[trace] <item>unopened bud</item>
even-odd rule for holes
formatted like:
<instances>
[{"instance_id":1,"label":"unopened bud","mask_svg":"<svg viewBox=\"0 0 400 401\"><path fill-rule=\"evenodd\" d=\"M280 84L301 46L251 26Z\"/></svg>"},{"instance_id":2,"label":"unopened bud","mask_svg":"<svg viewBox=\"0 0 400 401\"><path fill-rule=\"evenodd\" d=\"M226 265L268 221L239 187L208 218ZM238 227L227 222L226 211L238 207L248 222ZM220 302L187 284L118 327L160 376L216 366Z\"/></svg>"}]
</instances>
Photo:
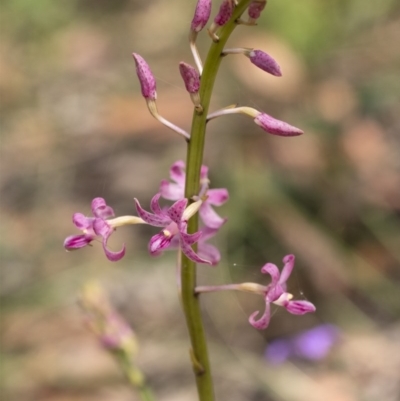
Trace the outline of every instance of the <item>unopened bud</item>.
<instances>
[{"instance_id":1,"label":"unopened bud","mask_svg":"<svg viewBox=\"0 0 400 401\"><path fill-rule=\"evenodd\" d=\"M192 66L191 65L184 62L180 62L179 67L180 73L182 77L187 91L192 94L197 92L199 91L200 83L200 77L198 71Z\"/></svg>"},{"instance_id":2,"label":"unopened bud","mask_svg":"<svg viewBox=\"0 0 400 401\"><path fill-rule=\"evenodd\" d=\"M137 76L138 76L141 87L141 91L143 96L146 100L156 100L157 96L156 89L156 82L153 74L149 66L145 60L139 55L134 52L132 55L135 61L136 67Z\"/></svg>"},{"instance_id":3,"label":"unopened bud","mask_svg":"<svg viewBox=\"0 0 400 401\"><path fill-rule=\"evenodd\" d=\"M297 136L303 134L304 132L298 128L292 126L285 122L276 119L264 113L260 113L254 119L255 123L267 132L274 135L283 136Z\"/></svg>"},{"instance_id":4,"label":"unopened bud","mask_svg":"<svg viewBox=\"0 0 400 401\"><path fill-rule=\"evenodd\" d=\"M214 21L211 25L208 31L210 35L214 41L218 41L220 39L219 38L215 33L220 27L226 24L231 17L232 15L235 3L234 0L223 0L218 13L214 19Z\"/></svg>"},{"instance_id":5,"label":"unopened bud","mask_svg":"<svg viewBox=\"0 0 400 401\"><path fill-rule=\"evenodd\" d=\"M248 14L250 18L250 21L248 22L253 22L253 23L260 17L261 13L265 7L267 2L265 1L267 0L255 0L257 1L253 1L249 6L248 10Z\"/></svg>"},{"instance_id":6,"label":"unopened bud","mask_svg":"<svg viewBox=\"0 0 400 401\"><path fill-rule=\"evenodd\" d=\"M204 27L207 23L209 19L211 11L211 0L198 0L196 7L194 16L191 25L191 30L196 32L200 32Z\"/></svg>"},{"instance_id":7,"label":"unopened bud","mask_svg":"<svg viewBox=\"0 0 400 401\"><path fill-rule=\"evenodd\" d=\"M275 76L280 76L282 75L280 67L276 61L272 57L266 53L260 50L251 50L247 55L252 63L262 70L267 72Z\"/></svg>"},{"instance_id":8,"label":"unopened bud","mask_svg":"<svg viewBox=\"0 0 400 401\"><path fill-rule=\"evenodd\" d=\"M195 107L198 112L204 111L201 105L199 93L200 83L200 76L198 71L194 67L189 64L182 62L179 65L180 72L182 77L185 84L186 89L190 94L190 96Z\"/></svg>"}]
</instances>

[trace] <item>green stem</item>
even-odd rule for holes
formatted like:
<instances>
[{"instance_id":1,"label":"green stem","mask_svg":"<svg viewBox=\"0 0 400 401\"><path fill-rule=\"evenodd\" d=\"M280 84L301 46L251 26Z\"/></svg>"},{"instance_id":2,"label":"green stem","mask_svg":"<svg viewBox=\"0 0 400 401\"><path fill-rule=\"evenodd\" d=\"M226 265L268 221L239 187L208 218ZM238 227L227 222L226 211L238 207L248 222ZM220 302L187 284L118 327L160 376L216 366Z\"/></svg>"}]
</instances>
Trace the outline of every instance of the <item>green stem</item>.
<instances>
[{"instance_id":1,"label":"green stem","mask_svg":"<svg viewBox=\"0 0 400 401\"><path fill-rule=\"evenodd\" d=\"M191 136L188 145L186 169L185 197L189 199L193 196L198 194L200 183L200 169L202 165L206 130L206 120L214 84L221 61L221 53L229 37L236 26L236 21L248 6L251 0L241 0L235 9L232 18L219 32L220 41L212 44L208 53L201 78L200 95L204 113L200 114L194 111L192 122ZM195 294L196 280L196 264L182 254L181 276L182 294L182 302L192 348L190 353L200 401L214 401L214 392L204 327L201 315L199 300ZM198 231L198 214L189 220L188 232L193 233Z\"/></svg>"},{"instance_id":2,"label":"green stem","mask_svg":"<svg viewBox=\"0 0 400 401\"><path fill-rule=\"evenodd\" d=\"M114 353L114 354L131 386L136 389L139 394L142 401L156 401L151 390L146 383L143 373L132 363L132 358L130 354L123 351L119 351Z\"/></svg>"}]
</instances>

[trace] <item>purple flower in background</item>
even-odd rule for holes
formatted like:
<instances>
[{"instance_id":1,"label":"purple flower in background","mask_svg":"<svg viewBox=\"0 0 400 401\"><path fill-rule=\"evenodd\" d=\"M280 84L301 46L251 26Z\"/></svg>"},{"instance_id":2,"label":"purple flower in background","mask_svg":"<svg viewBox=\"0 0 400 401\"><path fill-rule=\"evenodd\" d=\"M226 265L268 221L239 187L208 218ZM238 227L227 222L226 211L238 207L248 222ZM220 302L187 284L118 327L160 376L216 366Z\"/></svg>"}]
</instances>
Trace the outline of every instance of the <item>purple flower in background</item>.
<instances>
[{"instance_id":1,"label":"purple flower in background","mask_svg":"<svg viewBox=\"0 0 400 401\"><path fill-rule=\"evenodd\" d=\"M271 315L271 303L284 307L290 313L298 315L302 315L316 310L315 306L310 302L302 300L292 300L293 295L287 292L286 291L286 283L294 267L295 257L294 255L286 255L283 259L284 266L281 273L275 264L267 263L261 270L262 273L271 275L272 282L265 288L264 295L265 303L266 307L263 315L257 320L254 318L258 315L259 311L254 312L249 318L249 323L254 327L258 329L264 329L268 327Z\"/></svg>"},{"instance_id":2,"label":"purple flower in background","mask_svg":"<svg viewBox=\"0 0 400 401\"><path fill-rule=\"evenodd\" d=\"M108 239L115 229L107 219L114 217L114 212L112 208L108 206L103 198L94 198L91 205L92 212L94 217L87 217L80 213L75 213L72 220L75 226L84 233L80 235L73 235L66 238L64 242L64 248L68 250L76 250L88 245L98 236L102 237L103 248L107 258L111 261L119 261L125 254L125 244L120 251L115 252L108 249L107 244Z\"/></svg>"},{"instance_id":3,"label":"purple flower in background","mask_svg":"<svg viewBox=\"0 0 400 401\"><path fill-rule=\"evenodd\" d=\"M201 219L206 226L213 229L219 229L227 220L222 218L213 210L212 206L222 206L229 198L228 191L224 188L212 189L208 189L209 180L208 177L208 167L202 165L200 176L201 190L197 197L201 198L206 194L206 198L201 205L199 212ZM174 200L182 199L184 197L185 185L185 180L186 176L185 171L185 163L182 161L177 161L170 167L170 177L173 182L169 182L168 180L162 180L160 187L161 196L165 199Z\"/></svg>"},{"instance_id":4,"label":"purple flower in background","mask_svg":"<svg viewBox=\"0 0 400 401\"><path fill-rule=\"evenodd\" d=\"M199 240L202 234L200 231L193 234L187 234L187 220L197 211L200 206L201 201L197 204L192 204L186 209L188 200L184 198L177 201L170 207L166 211L162 210L159 204L160 193L158 193L151 199L151 209L153 213L148 212L142 208L138 200L135 197L136 208L139 216L148 224L157 227L165 227L162 231L151 238L149 245L149 250L152 255L158 255L165 249L170 247L172 239L176 236L179 240L179 244L182 251L188 258L198 263L211 264L208 260L202 259L199 255L195 253L191 246Z\"/></svg>"},{"instance_id":5,"label":"purple flower in background","mask_svg":"<svg viewBox=\"0 0 400 401\"><path fill-rule=\"evenodd\" d=\"M299 357L308 360L315 361L323 359L328 354L331 349L339 340L339 329L335 326L331 324L322 324L311 329L304 331L293 337L285 339L278 339L271 342L266 349L265 356L268 361L274 364L278 364L282 363L291 357Z\"/></svg>"}]
</instances>

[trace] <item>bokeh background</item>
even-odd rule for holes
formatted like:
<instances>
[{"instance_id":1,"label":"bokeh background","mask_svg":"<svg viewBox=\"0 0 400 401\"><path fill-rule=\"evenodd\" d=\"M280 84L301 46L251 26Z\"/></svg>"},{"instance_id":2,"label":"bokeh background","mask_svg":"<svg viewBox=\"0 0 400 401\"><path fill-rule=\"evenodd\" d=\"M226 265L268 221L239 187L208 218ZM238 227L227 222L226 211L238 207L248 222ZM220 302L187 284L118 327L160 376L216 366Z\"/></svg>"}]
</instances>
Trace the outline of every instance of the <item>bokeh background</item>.
<instances>
[{"instance_id":1,"label":"bokeh background","mask_svg":"<svg viewBox=\"0 0 400 401\"><path fill-rule=\"evenodd\" d=\"M395 0L270 1L256 28L239 27L229 42L230 47L253 47L265 50L279 61L284 77L277 79L259 71L243 56L229 56L223 62L213 98L213 109L234 103L254 107L302 128L307 134L291 139L269 136L243 115L226 117L210 122L204 162L210 166L212 187L228 187L232 199L217 211L230 219L215 240L224 257L217 268L199 267L200 284L249 281L267 283L259 268L268 261L279 264L285 254L294 253L298 259L289 286L295 296L316 303L318 313L299 317L277 309L267 330L259 333L246 322L250 313L263 308L262 298L249 294L223 293L206 295L203 303L218 399L266 401L352 401L399 400L400 342L400 67L400 6ZM82 287L89 280L98 279L109 293L113 304L133 326L141 343L137 363L142 367L160 400L196 400L188 353L188 341L176 290L174 253L153 260L147 253L147 241L157 230L151 227L123 227L110 239L116 250L125 241L128 255L116 264L106 261L99 243L77 252L66 253L61 245L66 236L77 232L70 220L75 211L89 214L91 198L102 195L119 215L135 213L132 199L137 196L146 207L174 160L185 159L185 142L151 118L142 99L131 56L132 50L144 56L151 66L158 82L159 110L164 117L189 130L192 108L178 72L178 61L192 62L186 38L195 0L66 0L4 0L0 6L1 38L0 52L1 126L1 276L2 392L5 400L16 401L121 401L136 400L112 358L103 351L84 324L84 316L76 301ZM272 341L289 337L324 323L335 325L341 336L324 359L312 361L293 356L279 366L265 359L265 350ZM198 42L203 56L210 41L205 33Z\"/></svg>"}]
</instances>

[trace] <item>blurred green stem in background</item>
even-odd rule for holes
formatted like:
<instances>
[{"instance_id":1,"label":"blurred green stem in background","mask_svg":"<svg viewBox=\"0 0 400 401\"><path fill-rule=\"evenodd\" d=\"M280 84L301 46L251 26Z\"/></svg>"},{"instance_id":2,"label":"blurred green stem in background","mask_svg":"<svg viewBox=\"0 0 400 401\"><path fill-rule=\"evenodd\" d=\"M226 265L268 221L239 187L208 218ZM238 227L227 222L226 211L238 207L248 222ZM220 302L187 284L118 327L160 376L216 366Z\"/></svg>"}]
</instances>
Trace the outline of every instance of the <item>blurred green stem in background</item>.
<instances>
[{"instance_id":1,"label":"blurred green stem in background","mask_svg":"<svg viewBox=\"0 0 400 401\"><path fill-rule=\"evenodd\" d=\"M147 385L143 374L134 364L132 360L132 355L124 350L117 350L112 352L119 364L127 379L134 389L136 389L142 401L156 401L150 389Z\"/></svg>"},{"instance_id":2,"label":"blurred green stem in background","mask_svg":"<svg viewBox=\"0 0 400 401\"><path fill-rule=\"evenodd\" d=\"M203 110L201 114L194 110L190 140L188 144L188 149L186 165L185 197L190 199L199 192L200 174L203 157L206 129L206 120L215 79L222 59L221 54L226 43L237 24L236 21L248 6L251 0L242 0L236 7L230 20L219 31L219 41L212 43L205 62L199 91ZM200 401L214 401L214 393L206 339L200 309L199 300L195 294L196 280L196 263L190 260L182 254L181 274L182 296L182 301L192 347L190 353ZM197 214L189 220L188 233L198 232L198 216Z\"/></svg>"}]
</instances>

